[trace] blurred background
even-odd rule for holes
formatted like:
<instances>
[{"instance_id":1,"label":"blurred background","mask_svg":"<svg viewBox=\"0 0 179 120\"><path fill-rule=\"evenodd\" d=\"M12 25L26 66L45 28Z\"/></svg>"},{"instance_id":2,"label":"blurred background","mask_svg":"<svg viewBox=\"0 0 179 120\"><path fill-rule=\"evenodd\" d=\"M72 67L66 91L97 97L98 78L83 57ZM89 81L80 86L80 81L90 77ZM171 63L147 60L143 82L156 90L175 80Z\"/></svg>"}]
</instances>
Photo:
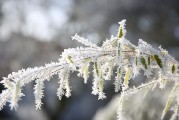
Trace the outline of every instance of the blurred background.
<instances>
[{"instance_id":1,"label":"blurred background","mask_svg":"<svg viewBox=\"0 0 179 120\"><path fill-rule=\"evenodd\" d=\"M104 40L112 35L116 35L118 27L118 22L125 18L127 21L126 25L127 33L127 37L132 43L137 44L139 38L140 38L149 43L156 49L159 45L168 50L170 54L179 60L179 1L177 0L123 0L0 0L0 78L7 76L11 72L24 68L31 67L40 66L51 61L57 61L63 49L82 46L75 41L71 41L71 36L77 33L81 36L87 38L92 42L100 46ZM45 82L45 96L43 99L43 103L42 110L36 110L35 107L33 91L33 82L24 87L23 90L26 96L19 102L19 107L17 111L11 111L8 105L0 112L0 119L3 120L116 120L116 109L118 94L114 93L113 79L105 83L105 91L108 99L98 101L97 96L91 95L91 81L87 84L83 84L83 79L76 77L76 72L70 76L72 88L72 96L68 99L64 97L61 102L56 95L56 91L58 87L58 79L56 75L50 82ZM150 93L143 100L141 95L143 93L133 96L126 104L126 118L129 120L144 120L159 119L167 97L168 91L164 92L158 90L154 93ZM1 92L4 88L0 85ZM144 79L140 75L138 79ZM93 80L91 76L89 81Z\"/></svg>"}]
</instances>

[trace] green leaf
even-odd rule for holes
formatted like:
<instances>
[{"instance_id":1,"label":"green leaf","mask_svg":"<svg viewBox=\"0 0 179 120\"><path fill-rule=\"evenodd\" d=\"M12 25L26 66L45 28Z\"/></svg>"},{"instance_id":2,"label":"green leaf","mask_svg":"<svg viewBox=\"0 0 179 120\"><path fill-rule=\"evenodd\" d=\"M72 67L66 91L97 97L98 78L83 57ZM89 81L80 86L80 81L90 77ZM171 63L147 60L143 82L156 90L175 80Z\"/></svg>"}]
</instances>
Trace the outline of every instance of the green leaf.
<instances>
[{"instance_id":1,"label":"green leaf","mask_svg":"<svg viewBox=\"0 0 179 120\"><path fill-rule=\"evenodd\" d=\"M175 65L173 63L172 68L172 73L176 72L175 71Z\"/></svg>"},{"instance_id":2,"label":"green leaf","mask_svg":"<svg viewBox=\"0 0 179 120\"><path fill-rule=\"evenodd\" d=\"M118 68L117 71L117 76L118 80L121 79L121 68Z\"/></svg>"},{"instance_id":3,"label":"green leaf","mask_svg":"<svg viewBox=\"0 0 179 120\"><path fill-rule=\"evenodd\" d=\"M119 41L118 46L118 56L120 56L120 45L121 45Z\"/></svg>"},{"instance_id":4,"label":"green leaf","mask_svg":"<svg viewBox=\"0 0 179 120\"><path fill-rule=\"evenodd\" d=\"M172 99L173 101L173 96L170 96L170 97L167 102L163 112L163 118L164 116L168 111L171 105Z\"/></svg>"},{"instance_id":5,"label":"green leaf","mask_svg":"<svg viewBox=\"0 0 179 120\"><path fill-rule=\"evenodd\" d=\"M118 39L116 38L114 38L111 43L112 45L116 44L116 43Z\"/></svg>"},{"instance_id":6,"label":"green leaf","mask_svg":"<svg viewBox=\"0 0 179 120\"><path fill-rule=\"evenodd\" d=\"M136 66L138 66L138 57L136 57L136 61L134 62L136 62Z\"/></svg>"},{"instance_id":7,"label":"green leaf","mask_svg":"<svg viewBox=\"0 0 179 120\"><path fill-rule=\"evenodd\" d=\"M97 62L94 62L94 67L97 75L99 76L99 74Z\"/></svg>"},{"instance_id":8,"label":"green leaf","mask_svg":"<svg viewBox=\"0 0 179 120\"><path fill-rule=\"evenodd\" d=\"M68 56L68 61L73 64L72 56Z\"/></svg>"},{"instance_id":9,"label":"green leaf","mask_svg":"<svg viewBox=\"0 0 179 120\"><path fill-rule=\"evenodd\" d=\"M130 70L127 66L126 71L124 78L124 85L127 89L128 87L130 76Z\"/></svg>"},{"instance_id":10,"label":"green leaf","mask_svg":"<svg viewBox=\"0 0 179 120\"><path fill-rule=\"evenodd\" d=\"M174 87L173 86L171 93L170 91L170 95L168 99L162 114L162 118L161 116L162 120L163 120L163 119L170 108L171 104L172 101L174 97L177 93L176 90L178 89L179 85L179 83L176 83Z\"/></svg>"},{"instance_id":11,"label":"green leaf","mask_svg":"<svg viewBox=\"0 0 179 120\"><path fill-rule=\"evenodd\" d=\"M146 61L144 57L141 57L140 60L145 69L147 69L147 65Z\"/></svg>"},{"instance_id":12,"label":"green leaf","mask_svg":"<svg viewBox=\"0 0 179 120\"><path fill-rule=\"evenodd\" d=\"M154 62L155 60L155 59L153 55L150 55L151 58Z\"/></svg>"},{"instance_id":13,"label":"green leaf","mask_svg":"<svg viewBox=\"0 0 179 120\"><path fill-rule=\"evenodd\" d=\"M150 56L148 56L148 65L150 65Z\"/></svg>"},{"instance_id":14,"label":"green leaf","mask_svg":"<svg viewBox=\"0 0 179 120\"><path fill-rule=\"evenodd\" d=\"M164 67L163 66L162 62L158 55L157 56L155 53L154 58L160 68Z\"/></svg>"},{"instance_id":15,"label":"green leaf","mask_svg":"<svg viewBox=\"0 0 179 120\"><path fill-rule=\"evenodd\" d=\"M102 79L100 79L99 86L99 90L102 92L104 88L104 83Z\"/></svg>"},{"instance_id":16,"label":"green leaf","mask_svg":"<svg viewBox=\"0 0 179 120\"><path fill-rule=\"evenodd\" d=\"M120 29L118 33L118 38L121 38L123 36L123 32L121 27L118 29Z\"/></svg>"}]
</instances>

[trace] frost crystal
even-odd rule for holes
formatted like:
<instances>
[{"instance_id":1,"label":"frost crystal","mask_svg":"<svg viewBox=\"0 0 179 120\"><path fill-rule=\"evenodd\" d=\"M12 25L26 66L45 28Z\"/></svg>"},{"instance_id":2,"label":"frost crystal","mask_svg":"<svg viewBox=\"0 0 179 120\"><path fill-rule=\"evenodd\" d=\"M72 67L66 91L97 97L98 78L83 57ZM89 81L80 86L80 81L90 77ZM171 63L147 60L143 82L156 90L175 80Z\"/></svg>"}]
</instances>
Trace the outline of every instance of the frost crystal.
<instances>
[{"instance_id":1,"label":"frost crystal","mask_svg":"<svg viewBox=\"0 0 179 120\"><path fill-rule=\"evenodd\" d=\"M10 108L16 110L18 106L18 102L24 94L22 92L22 87L30 82L35 81L34 91L36 107L38 109L40 109L42 104L43 104L41 100L44 96L43 92L44 88L44 81L49 81L53 75L58 75L59 79L59 87L57 90L57 95L61 101L63 95L67 97L71 97L71 89L70 82L69 78L71 73L75 71L79 72L78 76L83 77L86 84L89 76L89 66L93 63L93 77L92 94L98 95L98 99L106 99L104 86L107 80L111 80L111 76L113 75L113 71L115 71L115 79L114 84L115 92L121 92L121 97L119 98L118 117L119 120L124 120L123 104L127 95L128 98L132 94L136 94L138 91L146 89L148 90L150 89L154 90L158 85L160 89L165 89L167 82L173 82L174 86L172 90L163 112L162 117L163 118L170 108L172 100L179 97L176 91L177 91L179 86L178 77L179 77L178 68L179 63L173 57L168 54L168 51L165 50L160 46L158 50L154 49L151 45L145 42L141 39L139 39L138 46L133 44L125 38L126 34L125 24L126 20L122 20L119 24L118 34L116 36L112 36L109 40L104 41L101 47L91 43L86 39L76 34L72 36L72 40L76 40L81 43L85 45L85 47L81 47L65 49L60 58L58 62L52 62L44 66L32 68L23 69L16 72L13 72L6 77L3 77L3 79L0 83L3 84L6 89L1 92L0 97L0 109L2 109L6 103L6 102L10 102ZM130 79L133 79L140 74L140 70L144 70L144 75L148 78L152 78L153 72L154 70L158 71L158 79L154 78L150 81L145 83L138 86L130 87ZM175 118L178 114L175 109L174 114L170 120L176 119ZM177 99L177 105L179 105L179 100Z\"/></svg>"}]
</instances>

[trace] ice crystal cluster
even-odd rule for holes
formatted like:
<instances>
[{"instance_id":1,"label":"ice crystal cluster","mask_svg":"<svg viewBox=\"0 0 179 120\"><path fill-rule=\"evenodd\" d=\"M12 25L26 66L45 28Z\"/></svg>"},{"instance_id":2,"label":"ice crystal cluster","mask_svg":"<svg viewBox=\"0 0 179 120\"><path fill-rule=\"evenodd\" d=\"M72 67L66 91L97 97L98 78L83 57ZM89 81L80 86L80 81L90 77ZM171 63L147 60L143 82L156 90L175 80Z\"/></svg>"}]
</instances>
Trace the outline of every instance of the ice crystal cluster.
<instances>
[{"instance_id":1,"label":"ice crystal cluster","mask_svg":"<svg viewBox=\"0 0 179 120\"><path fill-rule=\"evenodd\" d=\"M98 99L105 99L106 97L104 90L104 82L107 80L111 80L111 76L115 74L114 87L114 91L122 93L118 101L117 120L124 120L126 114L123 110L124 103L126 99L130 99L130 94L135 94L139 91L144 89L153 90L158 87L165 90L165 85L169 82L173 82L173 87L167 101L160 119L163 119L168 111L171 107L171 103L175 101L178 104L172 108L174 108L174 113L170 119L173 120L177 117L178 113L178 107L179 101L177 93L179 87L178 76L179 78L178 69L178 63L173 57L168 54L168 52L160 47L156 50L149 44L145 42L141 39L139 39L138 45L133 45L130 41L126 39L126 33L125 24L126 20L122 20L119 24L118 34L103 42L102 46L100 47L90 42L86 39L76 34L72 36L72 40L76 40L81 43L85 45L85 47L82 47L66 49L64 51L59 59L59 62L52 62L41 67L29 68L20 70L17 72L13 72L6 77L5 76L1 82L5 88L0 95L0 109L3 109L3 106L8 102L10 102L10 108L16 110L18 106L18 102L24 94L22 92L22 87L30 82L35 81L34 91L36 107L38 109L40 109L42 104L43 104L41 100L44 95L43 93L44 89L44 82L45 80L49 81L53 75L59 75L59 87L57 90L57 95L61 100L62 96L71 97L71 88L70 84L69 79L70 74L75 71L78 71L78 75L84 78L84 83L87 83L89 75L89 66L93 64L93 75L92 94L98 95ZM142 70L147 78L151 78L147 83L132 87L129 84L130 80L138 76L141 70ZM154 72L154 70L158 72L157 77L152 78Z\"/></svg>"}]
</instances>

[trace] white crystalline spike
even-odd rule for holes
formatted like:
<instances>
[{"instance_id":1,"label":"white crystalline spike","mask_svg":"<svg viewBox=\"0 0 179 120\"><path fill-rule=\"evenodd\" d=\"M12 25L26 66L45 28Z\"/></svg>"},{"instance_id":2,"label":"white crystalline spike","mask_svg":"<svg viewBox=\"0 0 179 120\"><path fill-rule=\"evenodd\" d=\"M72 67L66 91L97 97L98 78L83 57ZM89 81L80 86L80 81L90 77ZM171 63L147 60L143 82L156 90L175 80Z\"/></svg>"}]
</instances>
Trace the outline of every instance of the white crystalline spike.
<instances>
[{"instance_id":1,"label":"white crystalline spike","mask_svg":"<svg viewBox=\"0 0 179 120\"><path fill-rule=\"evenodd\" d=\"M81 43L85 45L86 46L88 46L94 48L100 49L100 47L99 47L95 44L93 44L86 39L82 37L77 34L76 34L70 38L72 38L72 40L76 40Z\"/></svg>"},{"instance_id":2,"label":"white crystalline spike","mask_svg":"<svg viewBox=\"0 0 179 120\"><path fill-rule=\"evenodd\" d=\"M126 32L127 32L125 28L126 23L126 19L124 19L121 21L117 23L121 26L119 26L120 29L119 30L122 29L123 34L124 38L126 36ZM120 31L118 31L118 32L119 32Z\"/></svg>"},{"instance_id":3,"label":"white crystalline spike","mask_svg":"<svg viewBox=\"0 0 179 120\"><path fill-rule=\"evenodd\" d=\"M0 110L2 110L3 106L5 106L6 103L9 99L11 95L11 93L7 88L5 91L4 89L0 95Z\"/></svg>"},{"instance_id":4,"label":"white crystalline spike","mask_svg":"<svg viewBox=\"0 0 179 120\"><path fill-rule=\"evenodd\" d=\"M44 95L43 91L44 93L43 87L44 89L44 83L41 79L37 79L39 80L36 80L36 84L34 88L35 101L36 105L36 109L40 109L42 104L43 104L41 101L41 100Z\"/></svg>"}]
</instances>

